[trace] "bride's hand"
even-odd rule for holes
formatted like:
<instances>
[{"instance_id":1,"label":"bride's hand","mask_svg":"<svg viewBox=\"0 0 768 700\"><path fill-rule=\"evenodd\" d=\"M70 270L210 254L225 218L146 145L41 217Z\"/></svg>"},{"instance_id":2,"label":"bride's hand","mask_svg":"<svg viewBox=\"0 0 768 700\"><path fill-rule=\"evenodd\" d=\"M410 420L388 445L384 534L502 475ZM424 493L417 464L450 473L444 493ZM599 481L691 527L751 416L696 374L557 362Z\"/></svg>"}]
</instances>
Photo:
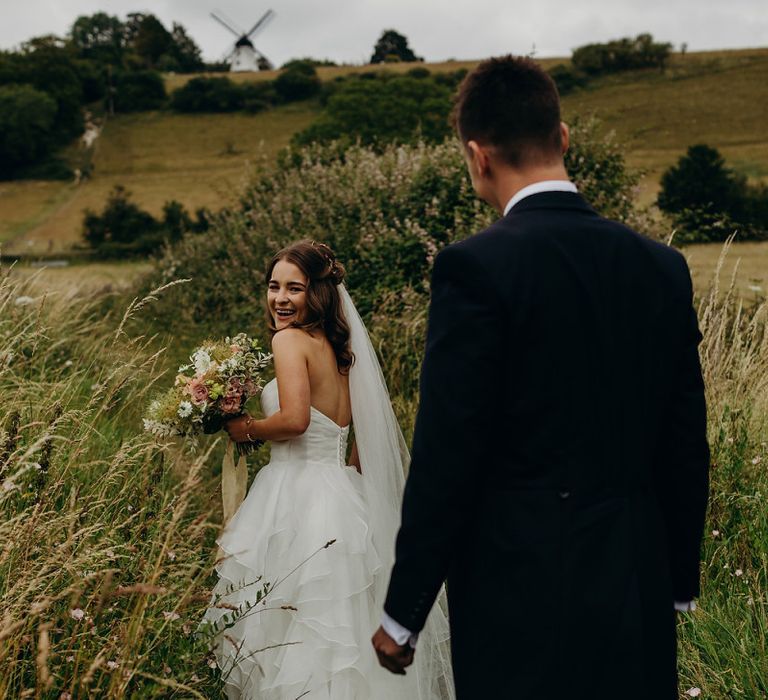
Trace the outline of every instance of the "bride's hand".
<instances>
[{"instance_id":1,"label":"bride's hand","mask_svg":"<svg viewBox=\"0 0 768 700\"><path fill-rule=\"evenodd\" d=\"M233 418L224 423L224 428L232 441L238 443L255 441L258 438L252 433L253 427L252 425L253 419L248 413L243 415Z\"/></svg>"}]
</instances>

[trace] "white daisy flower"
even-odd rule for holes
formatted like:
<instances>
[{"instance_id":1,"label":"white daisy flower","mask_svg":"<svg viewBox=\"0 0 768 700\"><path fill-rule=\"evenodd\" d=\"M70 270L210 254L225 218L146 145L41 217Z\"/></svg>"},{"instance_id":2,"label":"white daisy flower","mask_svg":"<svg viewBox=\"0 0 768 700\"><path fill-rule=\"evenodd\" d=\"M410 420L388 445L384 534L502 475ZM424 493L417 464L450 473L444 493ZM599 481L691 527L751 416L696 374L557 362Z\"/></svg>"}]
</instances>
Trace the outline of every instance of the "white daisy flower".
<instances>
[{"instance_id":1,"label":"white daisy flower","mask_svg":"<svg viewBox=\"0 0 768 700\"><path fill-rule=\"evenodd\" d=\"M182 401L177 412L180 418L185 418L191 415L193 408L191 402Z\"/></svg>"}]
</instances>

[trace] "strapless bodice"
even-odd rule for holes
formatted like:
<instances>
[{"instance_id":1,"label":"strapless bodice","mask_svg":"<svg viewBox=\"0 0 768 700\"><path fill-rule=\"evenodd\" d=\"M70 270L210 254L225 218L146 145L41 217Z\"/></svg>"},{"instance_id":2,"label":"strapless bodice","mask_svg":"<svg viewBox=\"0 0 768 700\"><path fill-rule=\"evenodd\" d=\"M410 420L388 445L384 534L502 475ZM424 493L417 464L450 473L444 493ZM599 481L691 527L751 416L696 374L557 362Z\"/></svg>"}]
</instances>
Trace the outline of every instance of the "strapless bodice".
<instances>
[{"instance_id":1,"label":"strapless bodice","mask_svg":"<svg viewBox=\"0 0 768 700\"><path fill-rule=\"evenodd\" d=\"M310 425L301 436L286 441L272 441L271 446L271 463L288 461L334 466L345 466L349 426L341 427L315 407L310 407ZM275 378L265 385L261 395L261 402L264 415L268 416L279 410L279 400L277 382Z\"/></svg>"}]
</instances>

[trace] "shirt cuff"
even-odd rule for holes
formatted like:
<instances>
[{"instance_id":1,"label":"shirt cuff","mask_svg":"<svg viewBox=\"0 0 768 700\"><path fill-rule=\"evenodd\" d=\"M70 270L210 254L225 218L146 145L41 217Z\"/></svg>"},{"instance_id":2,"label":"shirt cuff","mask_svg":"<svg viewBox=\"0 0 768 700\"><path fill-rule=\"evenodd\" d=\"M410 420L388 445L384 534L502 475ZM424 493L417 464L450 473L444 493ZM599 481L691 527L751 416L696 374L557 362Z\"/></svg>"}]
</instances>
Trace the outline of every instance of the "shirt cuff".
<instances>
[{"instance_id":1,"label":"shirt cuff","mask_svg":"<svg viewBox=\"0 0 768 700\"><path fill-rule=\"evenodd\" d=\"M696 611L696 605L695 601L674 601L674 608L676 611L683 612Z\"/></svg>"},{"instance_id":2,"label":"shirt cuff","mask_svg":"<svg viewBox=\"0 0 768 700\"><path fill-rule=\"evenodd\" d=\"M402 646L407 643L414 649L418 638L418 634L412 632L404 627L385 612L382 612L381 625L384 630L398 645Z\"/></svg>"}]
</instances>

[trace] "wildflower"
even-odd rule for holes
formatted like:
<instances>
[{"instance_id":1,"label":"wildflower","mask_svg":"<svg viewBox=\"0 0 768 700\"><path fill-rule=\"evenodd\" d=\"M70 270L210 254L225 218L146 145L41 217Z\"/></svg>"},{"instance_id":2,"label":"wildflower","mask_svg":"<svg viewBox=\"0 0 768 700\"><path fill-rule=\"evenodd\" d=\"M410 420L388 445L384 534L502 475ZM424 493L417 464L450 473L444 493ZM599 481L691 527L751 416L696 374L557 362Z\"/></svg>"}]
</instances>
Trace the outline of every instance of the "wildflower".
<instances>
[{"instance_id":1,"label":"wildflower","mask_svg":"<svg viewBox=\"0 0 768 700\"><path fill-rule=\"evenodd\" d=\"M114 670L118 668L119 667L119 663L115 661L111 660L107 661L106 665L109 670Z\"/></svg>"},{"instance_id":2,"label":"wildflower","mask_svg":"<svg viewBox=\"0 0 768 700\"><path fill-rule=\"evenodd\" d=\"M743 573L742 569L738 568L734 572L737 577L741 577L743 574Z\"/></svg>"},{"instance_id":3,"label":"wildflower","mask_svg":"<svg viewBox=\"0 0 768 700\"><path fill-rule=\"evenodd\" d=\"M72 697L70 693L66 691L64 691L59 695L59 700L72 700Z\"/></svg>"},{"instance_id":4,"label":"wildflower","mask_svg":"<svg viewBox=\"0 0 768 700\"><path fill-rule=\"evenodd\" d=\"M685 692L685 694L691 697L697 697L701 695L701 689L697 687L692 687Z\"/></svg>"},{"instance_id":5,"label":"wildflower","mask_svg":"<svg viewBox=\"0 0 768 700\"><path fill-rule=\"evenodd\" d=\"M760 463L761 461L761 456L757 455L751 460L751 464L756 465Z\"/></svg>"},{"instance_id":6,"label":"wildflower","mask_svg":"<svg viewBox=\"0 0 768 700\"><path fill-rule=\"evenodd\" d=\"M198 349L191 358L195 368L196 373L199 377L206 373L210 368L212 364L211 358L207 351L203 349Z\"/></svg>"},{"instance_id":7,"label":"wildflower","mask_svg":"<svg viewBox=\"0 0 768 700\"><path fill-rule=\"evenodd\" d=\"M212 669L216 669L217 665L216 661L213 657L209 657L207 661L207 663L208 667Z\"/></svg>"},{"instance_id":8,"label":"wildflower","mask_svg":"<svg viewBox=\"0 0 768 700\"><path fill-rule=\"evenodd\" d=\"M74 662L74 656L70 656L72 655L68 656L66 660L71 663Z\"/></svg>"},{"instance_id":9,"label":"wildflower","mask_svg":"<svg viewBox=\"0 0 768 700\"><path fill-rule=\"evenodd\" d=\"M86 616L83 610L79 608L75 608L70 610L70 617L76 620L81 620Z\"/></svg>"},{"instance_id":10,"label":"wildflower","mask_svg":"<svg viewBox=\"0 0 768 700\"><path fill-rule=\"evenodd\" d=\"M173 561L176 559L176 555L175 552L172 551L168 551L166 554L167 558L171 561Z\"/></svg>"},{"instance_id":11,"label":"wildflower","mask_svg":"<svg viewBox=\"0 0 768 700\"><path fill-rule=\"evenodd\" d=\"M170 667L166 664L163 668L163 673L166 675L170 675L172 671Z\"/></svg>"},{"instance_id":12,"label":"wildflower","mask_svg":"<svg viewBox=\"0 0 768 700\"><path fill-rule=\"evenodd\" d=\"M174 621L179 619L181 617L175 612L171 612L163 611L163 616L166 621Z\"/></svg>"},{"instance_id":13,"label":"wildflower","mask_svg":"<svg viewBox=\"0 0 768 700\"><path fill-rule=\"evenodd\" d=\"M68 360L66 360L64 364L65 367L70 367L74 364L72 360L70 359Z\"/></svg>"},{"instance_id":14,"label":"wildflower","mask_svg":"<svg viewBox=\"0 0 768 700\"><path fill-rule=\"evenodd\" d=\"M712 533L713 537L717 537L720 535L720 531L716 529L712 531Z\"/></svg>"},{"instance_id":15,"label":"wildflower","mask_svg":"<svg viewBox=\"0 0 768 700\"><path fill-rule=\"evenodd\" d=\"M191 403L187 401L182 401L177 412L180 418L185 418L191 415L193 408Z\"/></svg>"},{"instance_id":16,"label":"wildflower","mask_svg":"<svg viewBox=\"0 0 768 700\"><path fill-rule=\"evenodd\" d=\"M29 296L22 295L16 298L15 303L16 306L25 306L30 304L34 302L34 298Z\"/></svg>"}]
</instances>

